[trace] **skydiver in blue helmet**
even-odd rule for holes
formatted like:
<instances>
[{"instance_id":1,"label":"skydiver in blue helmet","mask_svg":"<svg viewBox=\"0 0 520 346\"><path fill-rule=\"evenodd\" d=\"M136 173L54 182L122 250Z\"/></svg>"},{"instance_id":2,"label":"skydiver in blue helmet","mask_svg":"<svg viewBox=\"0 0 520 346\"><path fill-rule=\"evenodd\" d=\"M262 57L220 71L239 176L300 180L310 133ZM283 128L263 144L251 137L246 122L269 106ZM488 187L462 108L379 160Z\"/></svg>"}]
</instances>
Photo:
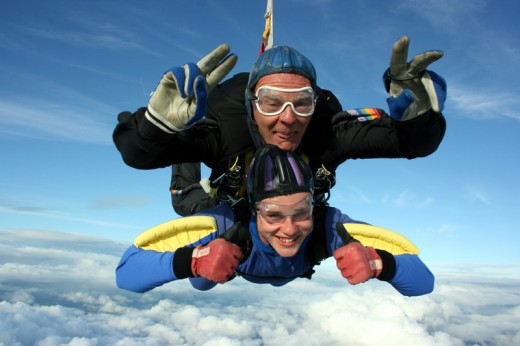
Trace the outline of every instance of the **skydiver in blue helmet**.
<instances>
[{"instance_id":1,"label":"skydiver in blue helmet","mask_svg":"<svg viewBox=\"0 0 520 346\"><path fill-rule=\"evenodd\" d=\"M411 159L431 155L439 147L447 127L442 112L446 95L446 82L438 75L426 68L444 55L441 51L431 50L415 56L408 62L409 37L403 36L394 44L389 67L384 74L384 85L388 94L389 114L382 109L368 108L345 110L332 92L318 86L316 72L312 62L296 49L288 46L279 46L266 50L255 62L250 73L240 73L224 80L236 64L237 56L231 53L228 44L221 45L197 62L175 67L165 73L146 106L134 112L123 112L118 115L118 122L113 135L114 142L128 166L140 169L153 169L173 166L171 187L174 209L180 215L188 215L214 206L223 201L237 201L245 195L245 177L250 160L257 148L264 144L274 144L285 150L298 152L308 157L315 183L314 196L315 203L326 203L331 189L335 183L335 172L338 166L349 159L376 158L404 158ZM201 182L200 163L205 164L211 171L209 179Z\"/></svg>"},{"instance_id":2,"label":"skydiver in blue helmet","mask_svg":"<svg viewBox=\"0 0 520 346\"><path fill-rule=\"evenodd\" d=\"M237 276L254 283L282 286L298 278L310 278L315 264L326 258L333 257L342 276L353 286L373 279L389 282L401 295L416 296L431 293L434 287L434 276L416 254L395 250L395 244L389 244L393 250L385 250L377 246L365 245L350 236L346 228L366 225L354 220L336 208L314 204L314 177L306 161L297 153L283 150L273 145L266 145L258 148L249 168L247 179L247 200L251 208L246 222L237 218L229 202L223 202L213 209L175 220L163 227L153 228L141 234L123 255L116 270L116 281L119 288L141 293L170 282L188 278L195 289L206 290L229 281ZM401 238L395 243L404 244L407 239ZM317 208L324 212L322 216L317 215ZM190 232L188 224L194 228Z\"/></svg>"}]
</instances>

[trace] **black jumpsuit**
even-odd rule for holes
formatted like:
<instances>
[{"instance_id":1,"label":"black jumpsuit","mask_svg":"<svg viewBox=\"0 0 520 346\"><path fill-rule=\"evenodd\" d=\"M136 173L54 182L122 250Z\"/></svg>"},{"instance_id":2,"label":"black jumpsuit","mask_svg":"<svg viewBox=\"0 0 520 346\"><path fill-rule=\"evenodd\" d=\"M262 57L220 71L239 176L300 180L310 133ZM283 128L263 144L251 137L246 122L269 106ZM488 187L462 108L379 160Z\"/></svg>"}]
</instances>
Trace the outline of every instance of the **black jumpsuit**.
<instances>
[{"instance_id":1,"label":"black jumpsuit","mask_svg":"<svg viewBox=\"0 0 520 346\"><path fill-rule=\"evenodd\" d=\"M168 134L151 123L144 115L146 108L140 108L135 113L123 112L118 115L118 123L113 134L113 140L125 163L137 169L155 169L182 163L197 163L194 165L181 165L173 166L172 188L180 190L200 180L200 167L198 163L202 162L211 169L210 181L216 180L238 163L243 177L258 141L256 133L251 125L245 105L245 91L249 73L240 73L220 84L210 92L206 116L190 128L174 134ZM315 195L324 195L334 183L334 174L337 167L348 159L387 158L405 158L410 159L427 156L436 151L444 136L446 125L443 115L432 111L407 121L395 121L381 109L360 109L343 111L340 103L330 91L318 88L318 99L315 111L299 149L307 158L312 171L319 175L321 167L332 174L330 183L320 186L318 180ZM208 196L199 186L188 193L173 198L174 207L179 215L188 215L215 205L219 201ZM243 196L243 188L234 195Z\"/></svg>"}]
</instances>

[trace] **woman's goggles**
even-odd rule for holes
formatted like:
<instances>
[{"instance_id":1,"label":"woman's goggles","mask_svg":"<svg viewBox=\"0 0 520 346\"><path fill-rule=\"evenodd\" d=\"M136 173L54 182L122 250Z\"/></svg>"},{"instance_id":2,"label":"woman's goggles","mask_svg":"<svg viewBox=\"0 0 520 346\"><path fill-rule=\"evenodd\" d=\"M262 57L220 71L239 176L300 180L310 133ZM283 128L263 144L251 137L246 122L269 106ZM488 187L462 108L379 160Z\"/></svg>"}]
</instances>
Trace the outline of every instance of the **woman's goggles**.
<instances>
[{"instance_id":1,"label":"woman's goggles","mask_svg":"<svg viewBox=\"0 0 520 346\"><path fill-rule=\"evenodd\" d=\"M255 96L251 97L255 103L257 108L260 113L266 116L275 116L280 114L289 105L296 115L303 117L307 117L312 115L315 108L317 97L311 86L295 89L289 89L267 86L261 86L256 91Z\"/></svg>"},{"instance_id":2,"label":"woman's goggles","mask_svg":"<svg viewBox=\"0 0 520 346\"><path fill-rule=\"evenodd\" d=\"M289 205L281 205L263 202L258 202L256 205L258 214L268 223L274 225L284 223L287 218L291 218L293 222L309 220L311 218L313 211L312 197L310 196L295 204Z\"/></svg>"}]
</instances>

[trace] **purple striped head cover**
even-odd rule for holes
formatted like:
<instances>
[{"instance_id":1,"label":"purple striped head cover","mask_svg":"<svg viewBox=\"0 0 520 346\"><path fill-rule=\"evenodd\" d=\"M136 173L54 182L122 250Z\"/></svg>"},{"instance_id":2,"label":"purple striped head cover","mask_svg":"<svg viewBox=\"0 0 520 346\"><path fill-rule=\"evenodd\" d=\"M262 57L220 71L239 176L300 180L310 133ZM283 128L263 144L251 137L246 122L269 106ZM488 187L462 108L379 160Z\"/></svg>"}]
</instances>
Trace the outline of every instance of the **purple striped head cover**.
<instances>
[{"instance_id":1,"label":"purple striped head cover","mask_svg":"<svg viewBox=\"0 0 520 346\"><path fill-rule=\"evenodd\" d=\"M273 145L265 145L256 151L248 171L247 180L247 194L249 203L254 204L261 201L266 198L303 192L309 192L312 196L314 189L314 183L313 176L308 165L301 156L297 153L285 151Z\"/></svg>"}]
</instances>

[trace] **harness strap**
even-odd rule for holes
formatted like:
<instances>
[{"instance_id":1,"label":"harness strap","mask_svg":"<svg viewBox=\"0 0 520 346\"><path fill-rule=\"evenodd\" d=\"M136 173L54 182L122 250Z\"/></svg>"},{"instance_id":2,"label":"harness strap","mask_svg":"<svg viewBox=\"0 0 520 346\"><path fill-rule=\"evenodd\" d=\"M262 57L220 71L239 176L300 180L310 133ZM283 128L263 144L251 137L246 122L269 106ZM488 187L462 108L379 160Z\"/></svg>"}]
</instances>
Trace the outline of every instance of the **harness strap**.
<instances>
[{"instance_id":1,"label":"harness strap","mask_svg":"<svg viewBox=\"0 0 520 346\"><path fill-rule=\"evenodd\" d=\"M322 163L315 173L315 189L314 194L315 198L315 202L321 204L326 205L330 197L330 189L336 184L335 174L327 169Z\"/></svg>"},{"instance_id":2,"label":"harness strap","mask_svg":"<svg viewBox=\"0 0 520 346\"><path fill-rule=\"evenodd\" d=\"M311 239L309 239L309 243L306 254L306 259L311 268L300 277L311 279L314 272L313 266L320 265L321 261L329 257L329 252L326 239L325 224L325 216L328 205L319 203L314 206L313 215L313 230L311 234Z\"/></svg>"},{"instance_id":3,"label":"harness strap","mask_svg":"<svg viewBox=\"0 0 520 346\"><path fill-rule=\"evenodd\" d=\"M221 236L225 240L239 246L242 252L243 256L240 263L244 262L248 257L252 248L252 237L249 228L249 223L251 216L251 210L248 202L244 198L240 198L235 203L231 204L231 207L235 213L236 221L234 225Z\"/></svg>"}]
</instances>

